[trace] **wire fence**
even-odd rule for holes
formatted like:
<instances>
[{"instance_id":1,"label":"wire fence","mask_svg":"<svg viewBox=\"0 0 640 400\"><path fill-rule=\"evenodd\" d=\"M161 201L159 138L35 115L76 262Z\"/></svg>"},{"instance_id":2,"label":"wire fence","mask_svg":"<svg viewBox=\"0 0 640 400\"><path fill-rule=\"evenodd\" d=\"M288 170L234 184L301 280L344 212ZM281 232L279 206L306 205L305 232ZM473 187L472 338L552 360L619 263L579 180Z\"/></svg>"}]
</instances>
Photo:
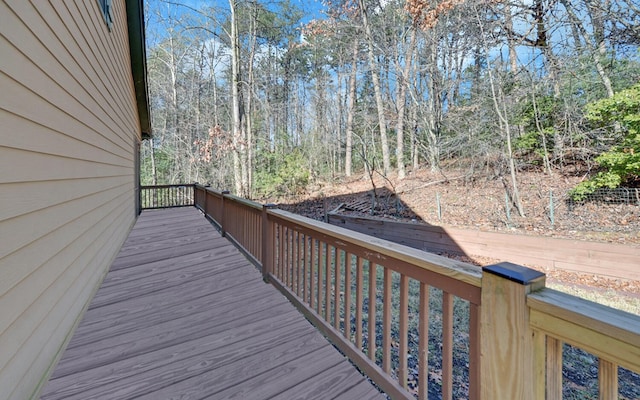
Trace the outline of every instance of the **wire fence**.
<instances>
[{"instance_id":1,"label":"wire fence","mask_svg":"<svg viewBox=\"0 0 640 400\"><path fill-rule=\"evenodd\" d=\"M601 188L593 193L584 195L584 200L574 202L577 204L591 202L607 204L619 204L640 205L640 188L617 188L613 189Z\"/></svg>"}]
</instances>

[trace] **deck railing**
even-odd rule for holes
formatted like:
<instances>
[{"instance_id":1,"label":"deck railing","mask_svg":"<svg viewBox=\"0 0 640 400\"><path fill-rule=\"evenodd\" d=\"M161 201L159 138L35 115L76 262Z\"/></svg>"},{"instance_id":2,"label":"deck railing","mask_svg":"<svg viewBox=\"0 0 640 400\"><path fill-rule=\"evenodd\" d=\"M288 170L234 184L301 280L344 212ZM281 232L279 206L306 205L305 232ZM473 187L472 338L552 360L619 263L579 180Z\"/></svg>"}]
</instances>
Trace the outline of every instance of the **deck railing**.
<instances>
[{"instance_id":1,"label":"deck railing","mask_svg":"<svg viewBox=\"0 0 640 400\"><path fill-rule=\"evenodd\" d=\"M564 342L599 356L599 390L601 399L618 399L618 366L640 373L640 317L545 288L545 275L530 269L507 263L480 268L316 221L211 189L195 185L195 205L210 219L260 267L264 277L281 291L346 355L381 388L394 399L427 398L430 390L429 379L436 382L443 399L454 398L454 388L464 387L464 396L471 399L562 399L562 350Z\"/></svg>"},{"instance_id":2,"label":"deck railing","mask_svg":"<svg viewBox=\"0 0 640 400\"><path fill-rule=\"evenodd\" d=\"M172 207L195 206L194 192L195 184L179 184L177 185L164 185L142 186L140 188L140 201L142 209L168 208Z\"/></svg>"},{"instance_id":3,"label":"deck railing","mask_svg":"<svg viewBox=\"0 0 640 400\"><path fill-rule=\"evenodd\" d=\"M549 289L545 289L527 296L527 304L529 311L529 321L530 327L537 341L536 346L546 357L540 359L540 369L546 372L545 376L539 376L539 382L546 382L546 399L562 399L562 389L563 344L567 344L584 350L598 357L598 385L601 399L619 399L619 367L640 373L640 318L620 311Z\"/></svg>"}]
</instances>

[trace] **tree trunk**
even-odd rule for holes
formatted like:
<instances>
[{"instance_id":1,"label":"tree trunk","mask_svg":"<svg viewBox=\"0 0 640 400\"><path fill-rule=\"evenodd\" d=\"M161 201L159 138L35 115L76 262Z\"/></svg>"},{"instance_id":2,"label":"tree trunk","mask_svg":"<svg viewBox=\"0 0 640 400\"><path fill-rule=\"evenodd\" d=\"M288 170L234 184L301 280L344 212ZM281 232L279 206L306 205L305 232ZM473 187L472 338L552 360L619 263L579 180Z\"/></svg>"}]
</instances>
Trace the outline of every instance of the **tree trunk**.
<instances>
[{"instance_id":1,"label":"tree trunk","mask_svg":"<svg viewBox=\"0 0 640 400\"><path fill-rule=\"evenodd\" d=\"M536 96L535 91L532 96L532 103L534 111L534 116L536 127L540 135L542 143L543 151L543 162L545 171L548 175L552 174L551 166L548 153L546 137L544 130L540 122L540 115L538 110Z\"/></svg>"},{"instance_id":2,"label":"tree trunk","mask_svg":"<svg viewBox=\"0 0 640 400\"><path fill-rule=\"evenodd\" d=\"M509 59L510 70L514 75L518 70L518 64L516 48L516 41L513 33L514 29L513 24L511 8L509 2L504 2L504 19L506 27L507 35L507 40Z\"/></svg>"},{"instance_id":3,"label":"tree trunk","mask_svg":"<svg viewBox=\"0 0 640 400\"><path fill-rule=\"evenodd\" d=\"M441 112L441 100L439 80L438 59L438 44L436 41L435 35L432 31L431 35L429 68L428 80L427 78L429 94L427 104L427 119L426 123L428 151L429 162L431 171L435 172L439 171L440 150L439 146L439 136Z\"/></svg>"},{"instance_id":4,"label":"tree trunk","mask_svg":"<svg viewBox=\"0 0 640 400\"><path fill-rule=\"evenodd\" d=\"M346 136L345 175L348 177L352 175L352 163L353 141L353 123L355 111L355 101L357 82L356 83L357 75L358 47L358 40L354 37L352 63L349 81L349 89L346 126Z\"/></svg>"},{"instance_id":5,"label":"tree trunk","mask_svg":"<svg viewBox=\"0 0 640 400\"><path fill-rule=\"evenodd\" d=\"M604 33L604 17L599 7L601 7L600 3L593 5L587 0L585 2L591 18L593 29L593 40L590 39L581 19L575 13L572 3L568 0L560 0L564 7L571 23L577 32L579 32L584 42L587 49L591 53L594 66L602 82L608 97L613 97L614 93L613 86L600 58L606 55L606 47Z\"/></svg>"},{"instance_id":6,"label":"tree trunk","mask_svg":"<svg viewBox=\"0 0 640 400\"><path fill-rule=\"evenodd\" d=\"M398 179L404 179L406 175L406 171L404 159L404 126L406 103L406 97L413 54L416 42L416 29L411 27L411 33L410 42L405 55L405 63L400 78L397 100L398 106L397 105L398 112L396 129L397 139L396 155L397 161Z\"/></svg>"},{"instance_id":7,"label":"tree trunk","mask_svg":"<svg viewBox=\"0 0 640 400\"><path fill-rule=\"evenodd\" d=\"M151 169L152 181L152 185L156 185L158 184L157 177L157 172L155 160L155 151L153 141L153 137L148 140L148 141L150 148Z\"/></svg>"},{"instance_id":8,"label":"tree trunk","mask_svg":"<svg viewBox=\"0 0 640 400\"><path fill-rule=\"evenodd\" d=\"M254 73L254 66L257 37L257 16L255 13L251 21L251 39L248 67L248 72L246 96L247 100L246 113L246 138L247 148L245 161L246 165L245 169L246 173L243 180L246 181L246 191L248 196L252 199L253 167L253 151L254 145L252 121L253 115L253 95Z\"/></svg>"},{"instance_id":9,"label":"tree trunk","mask_svg":"<svg viewBox=\"0 0 640 400\"><path fill-rule=\"evenodd\" d=\"M412 166L414 171L418 169L420 160L419 155L419 145L417 132L418 128L417 119L417 108L415 104L411 107L410 116L411 127L410 131L412 148L411 151Z\"/></svg>"},{"instance_id":10,"label":"tree trunk","mask_svg":"<svg viewBox=\"0 0 640 400\"><path fill-rule=\"evenodd\" d=\"M231 84L232 94L232 113L233 121L232 125L233 159L233 168L235 193L240 196L244 195L244 191L242 167L241 163L242 135L243 124L242 123L242 107L240 99L239 86L240 82L239 61L239 43L236 16L236 5L235 0L229 0L231 15L230 39L232 48L231 55L232 62L231 74L232 80Z\"/></svg>"},{"instance_id":11,"label":"tree trunk","mask_svg":"<svg viewBox=\"0 0 640 400\"><path fill-rule=\"evenodd\" d=\"M360 10L363 24L365 29L365 34L368 46L368 55L372 80L377 108L379 130L382 150L383 164L383 171L384 175L388 175L391 171L390 152L386 129L386 120L384 112L384 105L382 95L377 63L375 56L374 45L372 32L370 27L364 2L364 0L358 0Z\"/></svg>"},{"instance_id":12,"label":"tree trunk","mask_svg":"<svg viewBox=\"0 0 640 400\"><path fill-rule=\"evenodd\" d=\"M596 1L585 1L591 17L593 30L593 35L595 43L595 51L593 56L595 66L602 81L608 96L610 98L614 96L614 92L612 83L608 75L601 60L606 57L607 50L605 40L605 16L602 9L610 1Z\"/></svg>"},{"instance_id":13,"label":"tree trunk","mask_svg":"<svg viewBox=\"0 0 640 400\"><path fill-rule=\"evenodd\" d=\"M515 163L513 155L510 127L508 121L505 120L504 129L506 135L507 147L507 153L509 168L512 184L512 196L518 212L521 217L525 217L525 213L524 210L519 193L516 172ZM506 110L503 110L503 111L506 116ZM503 105L504 108L504 102Z\"/></svg>"},{"instance_id":14,"label":"tree trunk","mask_svg":"<svg viewBox=\"0 0 640 400\"><path fill-rule=\"evenodd\" d=\"M491 96L495 112L498 118L499 126L500 130L504 133L506 140L506 146L507 148L506 155L512 183L512 199L520 216L525 217L524 209L520 197L518 188L516 171L512 145L510 124L508 118L505 102L506 100L503 95L501 90L497 90L491 68L487 68L487 72L491 91ZM479 16L477 16L481 33L483 39L485 34ZM483 44L484 55L488 58L489 52L485 41Z\"/></svg>"}]
</instances>

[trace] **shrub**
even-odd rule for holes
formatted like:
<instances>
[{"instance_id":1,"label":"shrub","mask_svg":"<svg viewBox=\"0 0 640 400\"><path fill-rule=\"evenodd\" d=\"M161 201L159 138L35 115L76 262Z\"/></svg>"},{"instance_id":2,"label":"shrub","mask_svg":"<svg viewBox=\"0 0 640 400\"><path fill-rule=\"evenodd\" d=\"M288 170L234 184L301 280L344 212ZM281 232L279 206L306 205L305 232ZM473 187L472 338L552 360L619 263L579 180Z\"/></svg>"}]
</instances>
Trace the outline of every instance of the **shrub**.
<instances>
[{"instance_id":1,"label":"shrub","mask_svg":"<svg viewBox=\"0 0 640 400\"><path fill-rule=\"evenodd\" d=\"M309 182L310 176L309 170L307 164L307 159L300 150L295 149L284 155L278 155L271 153L264 155L263 166L256 174L254 187L258 196L268 197L276 195L291 194L296 194L306 187Z\"/></svg>"},{"instance_id":2,"label":"shrub","mask_svg":"<svg viewBox=\"0 0 640 400\"><path fill-rule=\"evenodd\" d=\"M622 185L635 184L640 180L640 83L616 94L612 97L592 103L587 106L587 118L601 128L621 132L619 143L607 151L599 155L595 160L602 170L590 179L579 184L572 190L571 195L574 200L579 201L584 200L588 194L592 193L599 188L616 188Z\"/></svg>"}]
</instances>

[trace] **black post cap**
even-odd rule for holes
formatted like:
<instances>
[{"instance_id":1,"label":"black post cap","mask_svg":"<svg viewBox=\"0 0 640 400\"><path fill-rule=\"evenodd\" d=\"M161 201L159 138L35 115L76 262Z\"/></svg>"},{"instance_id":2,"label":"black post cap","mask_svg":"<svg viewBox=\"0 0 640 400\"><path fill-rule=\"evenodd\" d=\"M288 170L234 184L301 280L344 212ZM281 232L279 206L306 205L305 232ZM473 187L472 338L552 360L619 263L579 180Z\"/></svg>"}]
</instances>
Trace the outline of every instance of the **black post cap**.
<instances>
[{"instance_id":1,"label":"black post cap","mask_svg":"<svg viewBox=\"0 0 640 400\"><path fill-rule=\"evenodd\" d=\"M484 273L490 273L504 278L523 285L528 285L545 276L545 274L539 271L526 267L508 262L502 262L500 263L482 267Z\"/></svg>"}]
</instances>

